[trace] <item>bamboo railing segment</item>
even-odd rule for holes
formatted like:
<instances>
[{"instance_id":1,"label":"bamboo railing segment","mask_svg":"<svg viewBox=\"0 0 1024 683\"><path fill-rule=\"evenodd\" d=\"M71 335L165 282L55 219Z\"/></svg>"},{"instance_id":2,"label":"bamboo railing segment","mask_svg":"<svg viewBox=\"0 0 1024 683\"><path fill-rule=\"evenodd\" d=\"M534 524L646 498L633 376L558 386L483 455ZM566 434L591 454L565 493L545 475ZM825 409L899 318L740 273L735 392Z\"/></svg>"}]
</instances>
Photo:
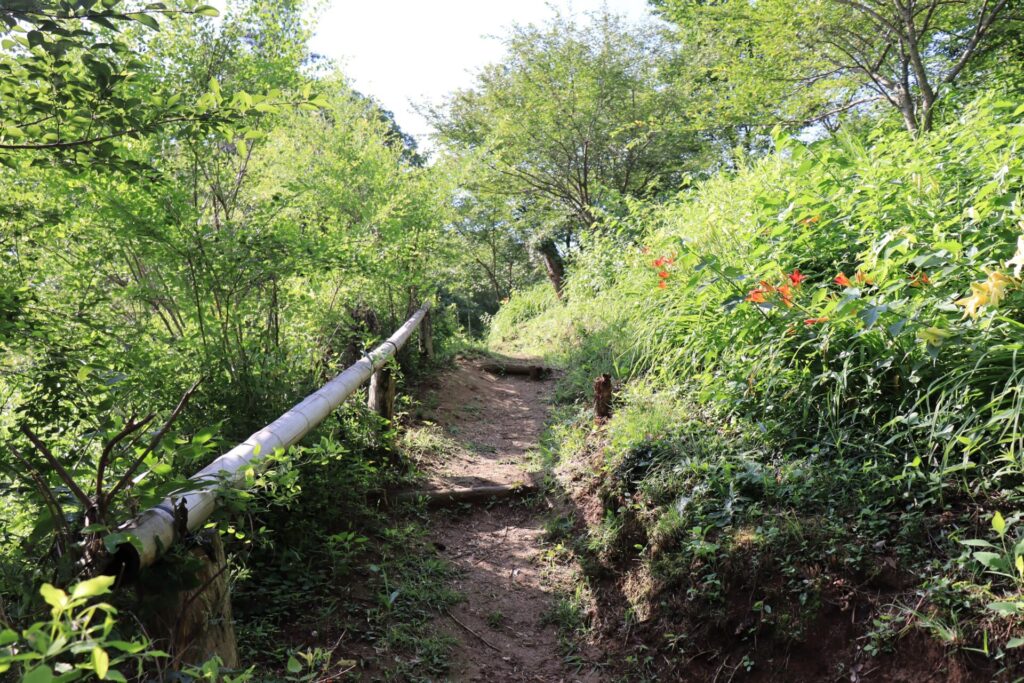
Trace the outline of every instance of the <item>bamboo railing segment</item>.
<instances>
[{"instance_id":1,"label":"bamboo railing segment","mask_svg":"<svg viewBox=\"0 0 1024 683\"><path fill-rule=\"evenodd\" d=\"M136 570L150 565L177 540L186 524L189 532L195 531L204 525L217 506L218 488L224 483L236 486L244 482L247 468L261 457L297 443L365 382L405 344L423 320L429 309L429 303L425 303L390 337L375 349L269 424L195 474L191 479L197 486L192 490L167 499L124 525L119 530L133 535L137 540L137 544L125 543L119 547L117 562L121 567Z\"/></svg>"}]
</instances>

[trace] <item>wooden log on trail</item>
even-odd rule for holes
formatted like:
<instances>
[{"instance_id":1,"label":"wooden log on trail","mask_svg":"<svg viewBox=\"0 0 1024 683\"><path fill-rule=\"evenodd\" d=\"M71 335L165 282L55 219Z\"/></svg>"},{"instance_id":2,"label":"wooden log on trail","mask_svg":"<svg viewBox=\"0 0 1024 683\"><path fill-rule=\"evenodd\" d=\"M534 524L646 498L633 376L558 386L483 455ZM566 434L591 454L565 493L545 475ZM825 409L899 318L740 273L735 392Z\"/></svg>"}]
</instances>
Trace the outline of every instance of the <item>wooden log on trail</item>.
<instances>
[{"instance_id":1,"label":"wooden log on trail","mask_svg":"<svg viewBox=\"0 0 1024 683\"><path fill-rule=\"evenodd\" d=\"M594 410L595 420L599 422L605 422L611 415L612 379L610 374L605 373L596 378L594 382Z\"/></svg>"},{"instance_id":2,"label":"wooden log on trail","mask_svg":"<svg viewBox=\"0 0 1024 683\"><path fill-rule=\"evenodd\" d=\"M522 481L509 484L492 484L469 487L457 487L442 489L428 489L412 491L401 491L393 495L393 500L397 502L412 502L423 499L428 507L434 508L454 505L462 503L471 504L487 503L493 500L504 500L515 497L529 495L537 492L540 488L534 481Z\"/></svg>"},{"instance_id":3,"label":"wooden log on trail","mask_svg":"<svg viewBox=\"0 0 1024 683\"><path fill-rule=\"evenodd\" d=\"M199 569L195 576L195 588L156 597L153 610L144 620L147 633L153 639L155 647L166 650L171 656L172 668L176 669L185 664L200 664L216 656L220 657L225 668L236 669L240 664L230 596L229 570L219 533L215 529L199 534L200 543L189 551L199 562Z\"/></svg>"},{"instance_id":4,"label":"wooden log on trail","mask_svg":"<svg viewBox=\"0 0 1024 683\"><path fill-rule=\"evenodd\" d=\"M492 374L503 375L511 375L528 376L532 379L537 380L541 379L547 376L551 373L551 368L538 365L530 364L502 362L485 362L480 366L483 370Z\"/></svg>"}]
</instances>

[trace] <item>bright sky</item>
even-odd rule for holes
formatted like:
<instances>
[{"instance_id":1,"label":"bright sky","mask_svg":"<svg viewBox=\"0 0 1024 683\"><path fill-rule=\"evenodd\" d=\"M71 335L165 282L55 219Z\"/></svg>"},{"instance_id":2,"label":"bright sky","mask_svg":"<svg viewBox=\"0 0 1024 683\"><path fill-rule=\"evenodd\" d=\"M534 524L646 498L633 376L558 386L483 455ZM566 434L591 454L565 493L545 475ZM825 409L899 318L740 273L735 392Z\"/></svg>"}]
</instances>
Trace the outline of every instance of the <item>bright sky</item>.
<instances>
[{"instance_id":1,"label":"bright sky","mask_svg":"<svg viewBox=\"0 0 1024 683\"><path fill-rule=\"evenodd\" d=\"M311 47L314 52L336 59L356 89L375 98L394 113L400 126L424 145L429 126L410 104L437 103L450 91L471 85L473 75L479 68L501 58L502 48L497 36L512 23L541 23L553 14L552 6L566 13L582 14L605 7L637 21L648 14L647 0L329 0L329 6L320 19Z\"/></svg>"}]
</instances>

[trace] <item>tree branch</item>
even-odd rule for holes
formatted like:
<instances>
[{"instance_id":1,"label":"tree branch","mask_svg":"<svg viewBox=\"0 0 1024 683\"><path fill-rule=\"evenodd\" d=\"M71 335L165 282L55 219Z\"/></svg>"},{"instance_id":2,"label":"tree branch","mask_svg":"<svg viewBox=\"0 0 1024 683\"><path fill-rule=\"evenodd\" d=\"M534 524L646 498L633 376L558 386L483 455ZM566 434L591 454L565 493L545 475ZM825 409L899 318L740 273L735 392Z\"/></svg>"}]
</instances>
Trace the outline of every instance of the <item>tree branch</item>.
<instances>
[{"instance_id":1,"label":"tree branch","mask_svg":"<svg viewBox=\"0 0 1024 683\"><path fill-rule=\"evenodd\" d=\"M144 462L146 457L157 447L175 421L187 405L189 400L201 383L202 379L195 382L184 394L171 414L157 432L144 450L136 459L115 486L106 496L102 504L105 509L117 494L129 484L134 474Z\"/></svg>"},{"instance_id":2,"label":"tree branch","mask_svg":"<svg viewBox=\"0 0 1024 683\"><path fill-rule=\"evenodd\" d=\"M92 502L82 489L78 485L63 466L52 454L49 449L27 425L22 424L19 429L30 441L36 450L47 462L64 482L81 504L84 510L88 510L92 506Z\"/></svg>"}]
</instances>

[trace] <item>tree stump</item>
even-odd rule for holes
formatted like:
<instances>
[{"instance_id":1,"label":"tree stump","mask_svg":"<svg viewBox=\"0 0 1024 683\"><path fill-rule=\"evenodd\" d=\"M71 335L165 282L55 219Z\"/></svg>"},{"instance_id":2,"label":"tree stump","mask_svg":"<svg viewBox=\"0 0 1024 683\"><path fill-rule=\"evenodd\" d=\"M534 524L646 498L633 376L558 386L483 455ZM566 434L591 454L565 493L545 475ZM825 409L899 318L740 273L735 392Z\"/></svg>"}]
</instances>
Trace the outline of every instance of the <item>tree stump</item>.
<instances>
[{"instance_id":1,"label":"tree stump","mask_svg":"<svg viewBox=\"0 0 1024 683\"><path fill-rule=\"evenodd\" d=\"M600 423L606 421L611 415L612 381L611 375L606 373L596 378L594 382L594 408L595 420Z\"/></svg>"},{"instance_id":2,"label":"tree stump","mask_svg":"<svg viewBox=\"0 0 1024 683\"><path fill-rule=\"evenodd\" d=\"M239 667L239 658L229 590L229 574L222 542L216 529L201 533L202 543L190 551L200 564L194 583L197 587L161 597L157 608L145 620L147 630L156 647L166 649L177 667L183 663L200 664L216 656L221 659L225 668L234 669Z\"/></svg>"}]
</instances>

